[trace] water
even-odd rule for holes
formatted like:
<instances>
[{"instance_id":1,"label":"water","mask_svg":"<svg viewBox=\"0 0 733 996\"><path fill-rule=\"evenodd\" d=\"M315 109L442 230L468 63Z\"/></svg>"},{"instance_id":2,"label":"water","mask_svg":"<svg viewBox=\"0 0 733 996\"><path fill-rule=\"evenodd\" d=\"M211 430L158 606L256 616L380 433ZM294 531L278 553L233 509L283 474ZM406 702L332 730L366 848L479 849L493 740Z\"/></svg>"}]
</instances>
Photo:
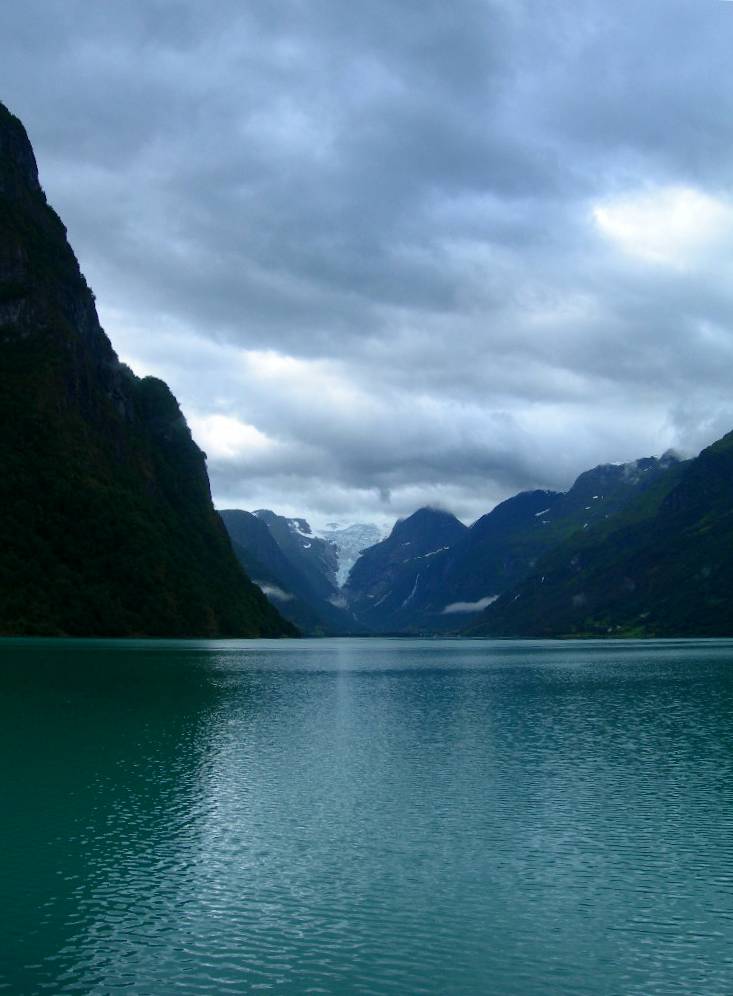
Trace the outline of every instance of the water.
<instances>
[{"instance_id":1,"label":"water","mask_svg":"<svg viewBox=\"0 0 733 996\"><path fill-rule=\"evenodd\" d=\"M733 641L618 643L497 643L486 641L335 640L286 642L0 641L1 834L0 871L0 990L15 993L372 993L624 994L733 993Z\"/></svg>"}]
</instances>

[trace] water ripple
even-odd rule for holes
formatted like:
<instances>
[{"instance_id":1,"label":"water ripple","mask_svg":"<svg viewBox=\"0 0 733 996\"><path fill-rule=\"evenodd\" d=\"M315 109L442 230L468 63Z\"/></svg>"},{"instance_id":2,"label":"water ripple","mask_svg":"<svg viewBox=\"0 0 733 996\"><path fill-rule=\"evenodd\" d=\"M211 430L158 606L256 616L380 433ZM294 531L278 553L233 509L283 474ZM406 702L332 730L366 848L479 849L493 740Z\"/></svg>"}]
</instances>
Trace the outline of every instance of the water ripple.
<instances>
[{"instance_id":1,"label":"water ripple","mask_svg":"<svg viewBox=\"0 0 733 996\"><path fill-rule=\"evenodd\" d=\"M206 994L265 990L287 993L680 993L733 992L733 645L728 641L578 644L336 640L289 643L200 643L3 641L0 724L6 766L0 787L6 802L0 892L3 938L0 990L11 992Z\"/></svg>"}]
</instances>

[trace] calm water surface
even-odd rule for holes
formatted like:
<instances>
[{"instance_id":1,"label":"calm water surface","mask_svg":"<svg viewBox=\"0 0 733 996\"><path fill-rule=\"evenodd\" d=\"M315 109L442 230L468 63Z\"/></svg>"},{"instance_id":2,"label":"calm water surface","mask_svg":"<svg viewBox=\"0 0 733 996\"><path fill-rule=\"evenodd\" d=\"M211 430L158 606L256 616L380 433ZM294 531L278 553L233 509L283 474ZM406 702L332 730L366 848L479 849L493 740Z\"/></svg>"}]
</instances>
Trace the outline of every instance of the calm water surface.
<instances>
[{"instance_id":1,"label":"calm water surface","mask_svg":"<svg viewBox=\"0 0 733 996\"><path fill-rule=\"evenodd\" d=\"M288 993L723 994L733 993L733 642L505 643L478 641L337 640L265 642L0 641L1 834L0 889L0 990L16 993L211 993L269 991Z\"/></svg>"}]
</instances>

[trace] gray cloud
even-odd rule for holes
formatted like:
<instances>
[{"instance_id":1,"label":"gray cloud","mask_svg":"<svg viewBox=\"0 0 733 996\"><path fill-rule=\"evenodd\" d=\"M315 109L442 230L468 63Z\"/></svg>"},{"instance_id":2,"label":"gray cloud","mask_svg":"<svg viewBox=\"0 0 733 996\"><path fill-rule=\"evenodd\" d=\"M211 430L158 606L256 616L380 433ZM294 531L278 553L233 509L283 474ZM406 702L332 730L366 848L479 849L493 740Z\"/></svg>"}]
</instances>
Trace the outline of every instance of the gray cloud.
<instances>
[{"instance_id":1,"label":"gray cloud","mask_svg":"<svg viewBox=\"0 0 733 996\"><path fill-rule=\"evenodd\" d=\"M733 7L713 0L624 0L611 6L596 0L466 0L345 5L335 0L285 0L277 5L146 0L120 5L12 0L0 8L0 96L26 122L39 159L44 186L66 223L112 341L135 369L167 378L208 454L214 494L222 503L328 517L391 519L425 503L442 503L469 520L521 487L566 486L585 466L676 448L691 453L733 425L730 381L733 235L733 85L729 81Z\"/></svg>"}]
</instances>

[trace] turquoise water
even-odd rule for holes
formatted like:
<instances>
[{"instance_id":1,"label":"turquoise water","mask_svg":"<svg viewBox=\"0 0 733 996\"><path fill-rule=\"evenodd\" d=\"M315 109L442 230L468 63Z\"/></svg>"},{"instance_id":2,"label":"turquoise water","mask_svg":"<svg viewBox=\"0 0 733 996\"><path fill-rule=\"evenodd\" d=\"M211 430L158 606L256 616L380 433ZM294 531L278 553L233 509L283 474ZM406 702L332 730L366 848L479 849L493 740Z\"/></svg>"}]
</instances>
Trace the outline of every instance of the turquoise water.
<instances>
[{"instance_id":1,"label":"turquoise water","mask_svg":"<svg viewBox=\"0 0 733 996\"><path fill-rule=\"evenodd\" d=\"M0 710L2 827L0 877L0 990L16 993L216 993L258 991L290 993L733 993L733 642L509 643L474 641L334 640L266 642L0 641Z\"/></svg>"}]
</instances>

